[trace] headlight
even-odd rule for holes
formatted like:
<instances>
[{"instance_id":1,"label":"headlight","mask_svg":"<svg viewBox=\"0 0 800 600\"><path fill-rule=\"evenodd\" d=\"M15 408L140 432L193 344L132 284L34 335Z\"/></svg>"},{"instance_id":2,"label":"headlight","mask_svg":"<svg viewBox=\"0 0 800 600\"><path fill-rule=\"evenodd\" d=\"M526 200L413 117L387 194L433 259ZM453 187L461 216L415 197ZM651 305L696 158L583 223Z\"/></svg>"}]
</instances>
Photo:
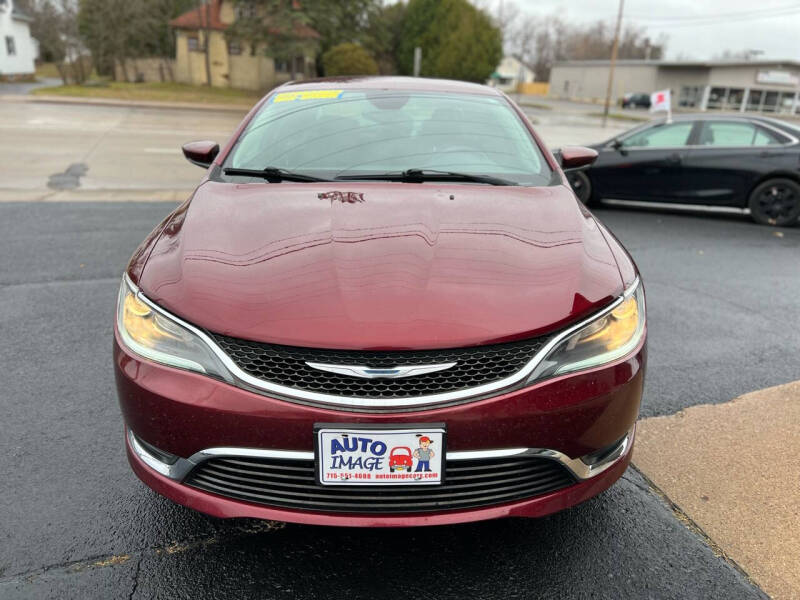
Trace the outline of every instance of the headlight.
<instances>
[{"instance_id":1,"label":"headlight","mask_svg":"<svg viewBox=\"0 0 800 600\"><path fill-rule=\"evenodd\" d=\"M622 300L609 311L579 329L557 344L545 357L533 372L529 380L532 381L590 368L611 362L623 357L633 351L641 340L645 326L645 312L644 293L641 283L637 282L635 287L626 292Z\"/></svg>"},{"instance_id":2,"label":"headlight","mask_svg":"<svg viewBox=\"0 0 800 600\"><path fill-rule=\"evenodd\" d=\"M230 374L223 364L199 335L143 300L125 276L120 287L117 310L117 323L121 338L129 349L143 357L162 364L198 372L221 378L227 381L232 381Z\"/></svg>"}]
</instances>

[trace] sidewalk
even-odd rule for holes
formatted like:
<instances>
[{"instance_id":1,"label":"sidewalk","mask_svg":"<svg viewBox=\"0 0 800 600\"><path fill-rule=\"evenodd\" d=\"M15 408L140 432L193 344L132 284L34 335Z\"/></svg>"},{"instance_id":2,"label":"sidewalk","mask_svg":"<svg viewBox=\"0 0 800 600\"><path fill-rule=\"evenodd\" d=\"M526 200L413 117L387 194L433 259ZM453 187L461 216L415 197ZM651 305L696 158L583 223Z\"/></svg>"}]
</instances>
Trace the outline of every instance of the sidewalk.
<instances>
[{"instance_id":1,"label":"sidewalk","mask_svg":"<svg viewBox=\"0 0 800 600\"><path fill-rule=\"evenodd\" d=\"M734 561L774 599L800 599L800 480L797 455L800 444L800 381L750 393L725 404L694 406L674 415L644 419L638 423L633 463L678 507L677 514L692 528L697 527L710 538L712 548Z\"/></svg>"}]
</instances>

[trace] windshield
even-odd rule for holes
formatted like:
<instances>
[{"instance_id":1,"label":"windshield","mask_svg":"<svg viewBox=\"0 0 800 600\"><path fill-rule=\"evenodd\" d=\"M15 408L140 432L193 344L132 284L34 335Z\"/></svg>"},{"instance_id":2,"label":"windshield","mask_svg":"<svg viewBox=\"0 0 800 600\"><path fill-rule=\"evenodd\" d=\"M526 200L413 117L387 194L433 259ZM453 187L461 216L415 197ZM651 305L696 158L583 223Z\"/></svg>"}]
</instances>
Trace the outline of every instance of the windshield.
<instances>
[{"instance_id":1,"label":"windshield","mask_svg":"<svg viewBox=\"0 0 800 600\"><path fill-rule=\"evenodd\" d=\"M325 90L305 92L284 92L276 94L261 108L240 137L224 164L226 168L259 170L270 167L327 179L339 176L365 175L405 171L409 169L428 169L499 177L518 185L545 185L550 181L551 171L530 133L505 99L498 97L387 91L353 91Z\"/></svg>"}]
</instances>

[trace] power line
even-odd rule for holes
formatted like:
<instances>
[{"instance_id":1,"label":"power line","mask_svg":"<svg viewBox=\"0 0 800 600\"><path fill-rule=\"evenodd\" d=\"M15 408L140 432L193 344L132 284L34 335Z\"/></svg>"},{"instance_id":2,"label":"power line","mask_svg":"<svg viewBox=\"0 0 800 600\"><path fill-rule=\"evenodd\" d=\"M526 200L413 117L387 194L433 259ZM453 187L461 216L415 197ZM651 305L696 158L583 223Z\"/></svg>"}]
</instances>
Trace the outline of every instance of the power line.
<instances>
[{"instance_id":1,"label":"power line","mask_svg":"<svg viewBox=\"0 0 800 600\"><path fill-rule=\"evenodd\" d=\"M630 16L632 20L640 21L644 21L646 25L662 28L687 27L709 25L724 25L730 23L745 21L752 21L791 16L796 14L800 14L800 5L795 4L794 6L775 9L764 10L756 12L730 13L722 15L696 17L680 19L676 17L674 21L669 21L665 18L639 17Z\"/></svg>"},{"instance_id":2,"label":"power line","mask_svg":"<svg viewBox=\"0 0 800 600\"><path fill-rule=\"evenodd\" d=\"M755 15L777 11L800 8L800 3L796 2L791 2L793 3L781 6L762 7L757 9L749 9L742 11L695 15L683 15L661 16L634 12L627 15L640 19L647 20L681 21L702 20L716 18L720 18Z\"/></svg>"},{"instance_id":3,"label":"power line","mask_svg":"<svg viewBox=\"0 0 800 600\"><path fill-rule=\"evenodd\" d=\"M791 16L796 15L800 15L800 9L795 9L794 11L781 14L757 17L753 17L734 19L719 19L702 22L690 23L678 23L664 24L644 23L643 25L647 27L654 27L659 29L666 28L664 29L682 28L701 27L710 25L720 27L731 24L753 21L766 20Z\"/></svg>"}]
</instances>

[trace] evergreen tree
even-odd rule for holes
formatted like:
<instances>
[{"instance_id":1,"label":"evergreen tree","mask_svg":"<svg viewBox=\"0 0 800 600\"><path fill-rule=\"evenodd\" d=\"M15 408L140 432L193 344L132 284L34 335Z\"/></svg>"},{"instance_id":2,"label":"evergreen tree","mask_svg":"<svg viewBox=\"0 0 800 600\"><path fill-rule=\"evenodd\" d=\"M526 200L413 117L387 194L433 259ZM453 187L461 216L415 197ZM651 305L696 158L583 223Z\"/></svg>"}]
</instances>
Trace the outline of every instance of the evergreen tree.
<instances>
[{"instance_id":1,"label":"evergreen tree","mask_svg":"<svg viewBox=\"0 0 800 600\"><path fill-rule=\"evenodd\" d=\"M410 0L406 9L403 27L403 37L398 50L398 66L401 73L412 74L414 47L422 47L421 75L483 82L490 76L502 58L502 38L500 30L493 24L489 16L465 0Z\"/></svg>"}]
</instances>

